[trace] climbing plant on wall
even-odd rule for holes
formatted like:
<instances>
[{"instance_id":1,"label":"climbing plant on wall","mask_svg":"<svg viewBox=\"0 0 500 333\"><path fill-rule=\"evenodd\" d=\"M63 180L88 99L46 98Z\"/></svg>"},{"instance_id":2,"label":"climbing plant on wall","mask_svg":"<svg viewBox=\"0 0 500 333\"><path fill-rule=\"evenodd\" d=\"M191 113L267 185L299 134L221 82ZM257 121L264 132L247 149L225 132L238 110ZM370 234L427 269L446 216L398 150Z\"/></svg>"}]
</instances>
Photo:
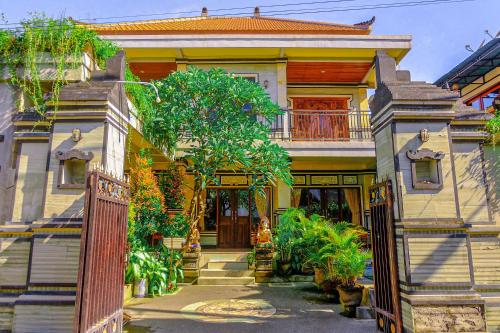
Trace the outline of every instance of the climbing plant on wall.
<instances>
[{"instance_id":1,"label":"climbing plant on wall","mask_svg":"<svg viewBox=\"0 0 500 333\"><path fill-rule=\"evenodd\" d=\"M21 89L29 99L33 110L42 115L46 112L46 101L57 102L61 87L66 83L65 76L67 68L75 68L81 64L82 53L86 51L90 52L99 66L104 67L106 59L115 55L119 48L111 42L100 39L95 32L77 24L68 18L55 19L49 18L42 14L35 14L28 19L21 21L21 28L14 30L1 30L0 35L0 56L7 67L11 78L11 83ZM56 69L52 77L47 78L48 86L43 85L41 74L41 62L48 62Z\"/></svg>"}]
</instances>

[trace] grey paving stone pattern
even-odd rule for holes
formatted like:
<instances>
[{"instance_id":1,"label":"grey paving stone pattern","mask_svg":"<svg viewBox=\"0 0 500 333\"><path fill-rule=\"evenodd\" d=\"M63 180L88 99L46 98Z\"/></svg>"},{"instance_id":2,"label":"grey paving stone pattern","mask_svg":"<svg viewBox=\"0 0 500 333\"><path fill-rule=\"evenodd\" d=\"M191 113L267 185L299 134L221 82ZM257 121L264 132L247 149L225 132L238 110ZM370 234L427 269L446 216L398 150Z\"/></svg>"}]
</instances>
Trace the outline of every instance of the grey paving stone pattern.
<instances>
[{"instance_id":1,"label":"grey paving stone pattern","mask_svg":"<svg viewBox=\"0 0 500 333\"><path fill-rule=\"evenodd\" d=\"M124 331L128 333L150 333L165 332L194 333L201 332L206 333L215 332L219 333L230 332L244 333L249 332L271 332L358 333L373 333L377 332L374 320L360 320L346 318L340 315L341 305L330 303L326 297L311 284L307 283L284 283L282 284L238 286L203 286L193 285L183 286L181 290L175 294L152 299L135 300L126 306L125 311L132 316L132 321L126 325Z\"/></svg>"}]
</instances>

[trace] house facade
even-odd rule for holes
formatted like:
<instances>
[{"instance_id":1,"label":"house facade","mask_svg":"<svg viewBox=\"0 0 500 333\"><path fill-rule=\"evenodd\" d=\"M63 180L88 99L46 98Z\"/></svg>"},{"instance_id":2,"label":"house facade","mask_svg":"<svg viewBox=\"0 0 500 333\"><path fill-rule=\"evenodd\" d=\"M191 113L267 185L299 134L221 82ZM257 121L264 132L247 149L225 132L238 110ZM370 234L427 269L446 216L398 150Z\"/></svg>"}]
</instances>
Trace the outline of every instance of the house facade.
<instances>
[{"instance_id":1,"label":"house facade","mask_svg":"<svg viewBox=\"0 0 500 333\"><path fill-rule=\"evenodd\" d=\"M300 207L311 213L324 215L335 221L343 220L365 226L369 225L368 200L368 186L374 183L376 171L375 147L370 130L370 113L368 105L368 89L375 87L374 59L376 50L384 50L399 63L411 47L411 36L377 36L371 34L372 20L351 25L305 21L261 16L257 7L252 17L211 17L205 7L200 16L196 17L110 24L89 25L103 37L113 41L125 50L126 57L132 71L143 80L161 79L176 70L185 70L191 66L207 69L217 67L260 84L284 112L272 124L272 138L289 152L294 183L292 190L283 184L267 188L267 202L258 199L248 190L250 179L247 175L219 170L220 186L212 186L205 192L206 212L200 226L203 246L226 248L249 248L259 219L265 215L274 223L281 212L290 207ZM153 167L161 173L162 162ZM189 172L186 177L189 186L190 178Z\"/></svg>"}]
</instances>

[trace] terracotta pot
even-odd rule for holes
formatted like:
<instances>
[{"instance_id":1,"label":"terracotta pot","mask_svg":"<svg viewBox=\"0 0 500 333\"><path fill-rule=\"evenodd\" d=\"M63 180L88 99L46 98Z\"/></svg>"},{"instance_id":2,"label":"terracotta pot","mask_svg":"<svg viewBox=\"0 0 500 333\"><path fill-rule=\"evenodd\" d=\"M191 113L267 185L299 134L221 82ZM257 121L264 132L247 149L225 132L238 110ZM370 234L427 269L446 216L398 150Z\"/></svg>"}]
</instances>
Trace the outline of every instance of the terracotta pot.
<instances>
[{"instance_id":1,"label":"terracotta pot","mask_svg":"<svg viewBox=\"0 0 500 333\"><path fill-rule=\"evenodd\" d=\"M337 287L337 291L339 292L340 300L344 308L344 315L350 317L354 317L356 313L356 309L361 303L363 295L363 291L364 287L359 285L355 285L357 286L347 288L340 286Z\"/></svg>"},{"instance_id":2,"label":"terracotta pot","mask_svg":"<svg viewBox=\"0 0 500 333\"><path fill-rule=\"evenodd\" d=\"M314 270L314 282L319 286L321 286L325 280L325 275L323 270L315 267Z\"/></svg>"}]
</instances>

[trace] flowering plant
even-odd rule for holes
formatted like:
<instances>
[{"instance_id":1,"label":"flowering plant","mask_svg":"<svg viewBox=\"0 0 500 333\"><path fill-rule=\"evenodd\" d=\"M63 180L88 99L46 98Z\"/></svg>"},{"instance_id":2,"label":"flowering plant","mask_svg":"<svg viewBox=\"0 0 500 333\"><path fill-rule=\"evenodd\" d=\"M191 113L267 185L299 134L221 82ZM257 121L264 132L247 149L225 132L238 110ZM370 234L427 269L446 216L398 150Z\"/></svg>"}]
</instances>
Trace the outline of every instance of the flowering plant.
<instances>
[{"instance_id":1,"label":"flowering plant","mask_svg":"<svg viewBox=\"0 0 500 333\"><path fill-rule=\"evenodd\" d=\"M135 212L134 227L135 239L145 245L150 238L161 230L165 218L164 199L153 173L151 160L147 157L145 152L142 151L135 159L135 165L131 168L130 173L131 203Z\"/></svg>"}]
</instances>

